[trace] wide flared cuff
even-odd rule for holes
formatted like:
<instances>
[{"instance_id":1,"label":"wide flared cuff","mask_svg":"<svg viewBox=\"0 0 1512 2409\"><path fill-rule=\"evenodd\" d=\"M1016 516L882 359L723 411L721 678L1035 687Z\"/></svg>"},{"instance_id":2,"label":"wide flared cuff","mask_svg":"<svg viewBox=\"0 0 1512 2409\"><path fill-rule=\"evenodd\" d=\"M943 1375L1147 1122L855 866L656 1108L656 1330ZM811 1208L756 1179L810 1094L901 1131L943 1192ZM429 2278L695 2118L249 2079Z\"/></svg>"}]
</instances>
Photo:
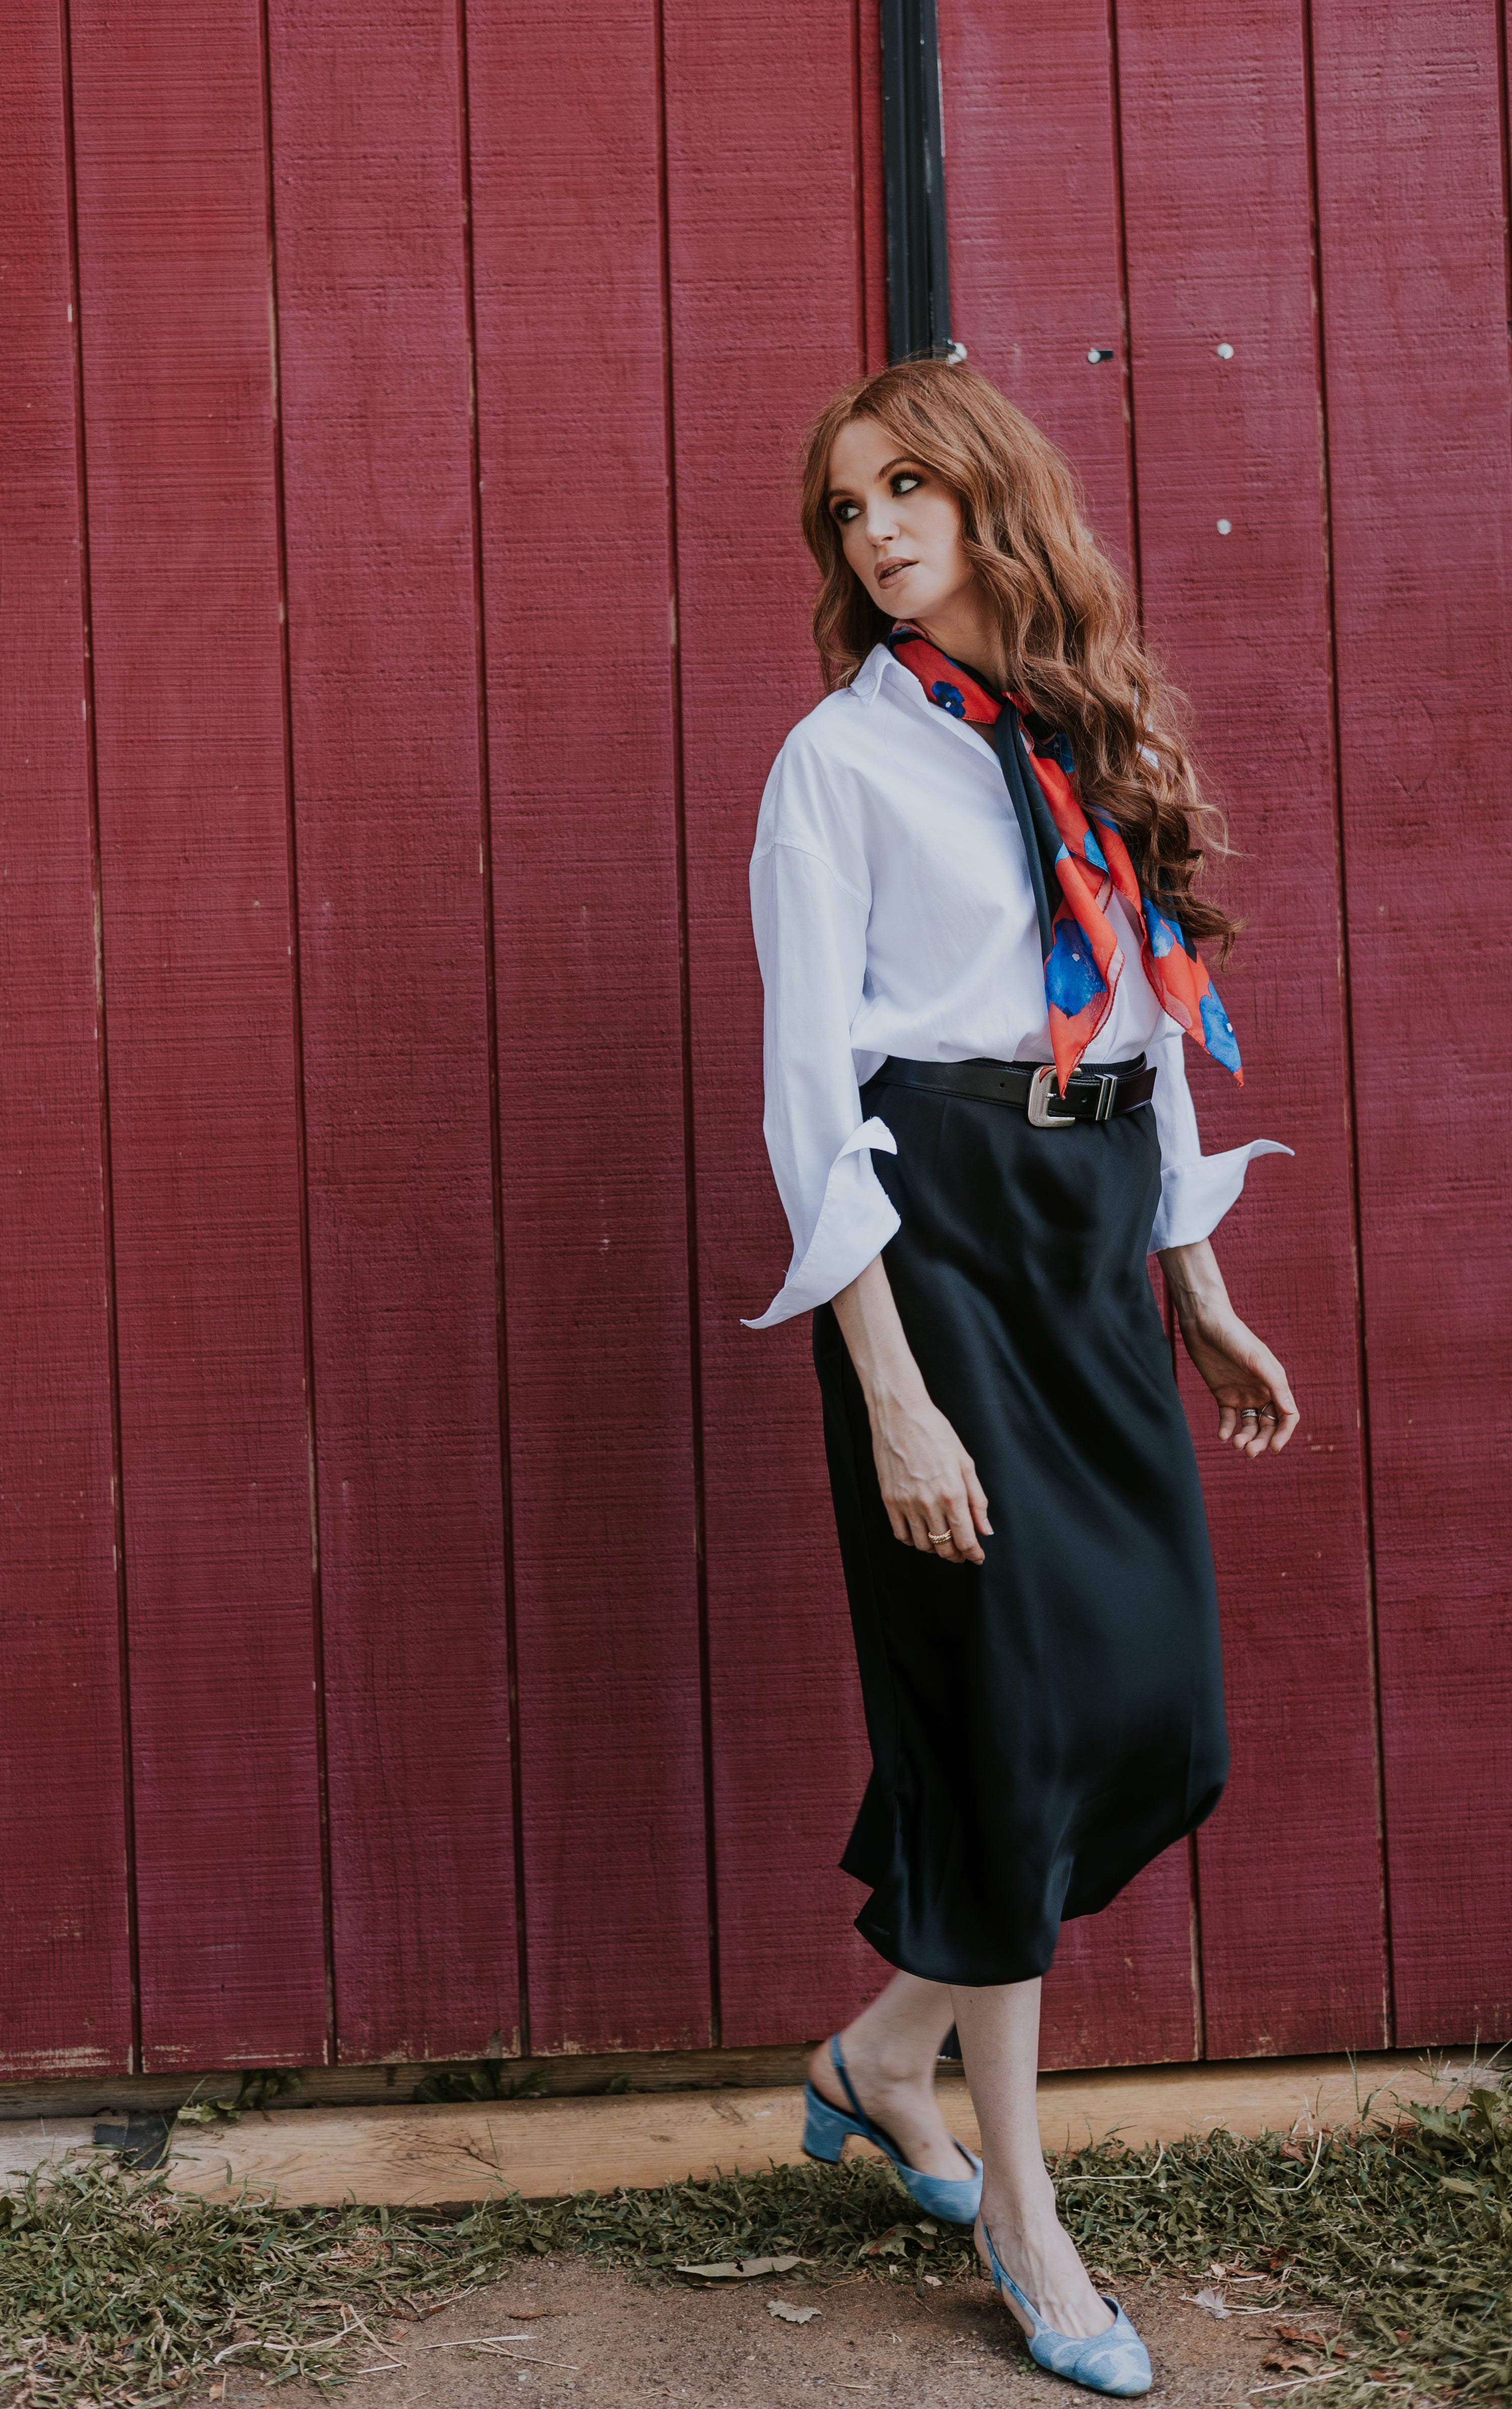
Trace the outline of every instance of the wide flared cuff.
<instances>
[{"instance_id":1,"label":"wide flared cuff","mask_svg":"<svg viewBox=\"0 0 1512 2409\"><path fill-rule=\"evenodd\" d=\"M1241 1194L1250 1160L1269 1153L1292 1154L1292 1149L1277 1142L1259 1139L1238 1148L1170 1166L1162 1175L1160 1200L1149 1243L1150 1252L1198 1242L1209 1236Z\"/></svg>"},{"instance_id":2,"label":"wide flared cuff","mask_svg":"<svg viewBox=\"0 0 1512 2409\"><path fill-rule=\"evenodd\" d=\"M742 1322L753 1331L770 1328L828 1301L859 1275L897 1233L900 1219L877 1179L869 1158L871 1149L897 1154L897 1142L885 1123L874 1116L864 1122L842 1145L830 1167L819 1213L808 1247L790 1270L782 1289L761 1317Z\"/></svg>"}]
</instances>

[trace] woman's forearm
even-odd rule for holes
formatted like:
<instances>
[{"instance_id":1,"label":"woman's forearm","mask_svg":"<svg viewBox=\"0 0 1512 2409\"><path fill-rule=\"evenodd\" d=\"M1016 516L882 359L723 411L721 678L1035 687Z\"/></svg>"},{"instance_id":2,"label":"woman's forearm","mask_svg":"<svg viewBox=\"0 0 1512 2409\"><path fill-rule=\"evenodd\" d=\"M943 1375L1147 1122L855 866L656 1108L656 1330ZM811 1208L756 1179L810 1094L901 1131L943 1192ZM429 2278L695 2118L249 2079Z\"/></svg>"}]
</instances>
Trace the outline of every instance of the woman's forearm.
<instances>
[{"instance_id":1,"label":"woman's forearm","mask_svg":"<svg viewBox=\"0 0 1512 2409\"><path fill-rule=\"evenodd\" d=\"M892 1405L916 1403L926 1392L922 1377L905 1335L881 1255L832 1299L833 1308L872 1419Z\"/></svg>"},{"instance_id":2,"label":"woman's forearm","mask_svg":"<svg viewBox=\"0 0 1512 2409\"><path fill-rule=\"evenodd\" d=\"M986 1500L971 1458L950 1423L932 1402L904 1332L881 1256L831 1300L840 1329L862 1389L870 1421L880 1492L895 1538L936 1554L942 1563L982 1565L981 1536L992 1536Z\"/></svg>"},{"instance_id":3,"label":"woman's forearm","mask_svg":"<svg viewBox=\"0 0 1512 2409\"><path fill-rule=\"evenodd\" d=\"M1230 1300L1210 1240L1206 1239L1160 1250L1159 1259L1178 1316L1184 1324L1200 1316L1232 1311Z\"/></svg>"}]
</instances>

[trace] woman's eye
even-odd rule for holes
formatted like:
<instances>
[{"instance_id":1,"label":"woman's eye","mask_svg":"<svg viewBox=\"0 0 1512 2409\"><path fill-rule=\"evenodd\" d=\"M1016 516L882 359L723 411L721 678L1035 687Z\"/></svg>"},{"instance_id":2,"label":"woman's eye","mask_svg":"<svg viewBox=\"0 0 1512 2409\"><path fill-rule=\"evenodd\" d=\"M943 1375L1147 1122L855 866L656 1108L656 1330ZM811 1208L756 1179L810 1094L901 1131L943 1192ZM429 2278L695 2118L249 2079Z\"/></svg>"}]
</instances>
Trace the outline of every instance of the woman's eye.
<instances>
[{"instance_id":1,"label":"woman's eye","mask_svg":"<svg viewBox=\"0 0 1512 2409\"><path fill-rule=\"evenodd\" d=\"M833 515L837 522L842 526L850 524L859 513L859 506L852 501L838 501L833 508Z\"/></svg>"},{"instance_id":2,"label":"woman's eye","mask_svg":"<svg viewBox=\"0 0 1512 2409\"><path fill-rule=\"evenodd\" d=\"M914 472L899 472L892 481L891 489L895 497L915 489L922 482L921 477Z\"/></svg>"}]
</instances>

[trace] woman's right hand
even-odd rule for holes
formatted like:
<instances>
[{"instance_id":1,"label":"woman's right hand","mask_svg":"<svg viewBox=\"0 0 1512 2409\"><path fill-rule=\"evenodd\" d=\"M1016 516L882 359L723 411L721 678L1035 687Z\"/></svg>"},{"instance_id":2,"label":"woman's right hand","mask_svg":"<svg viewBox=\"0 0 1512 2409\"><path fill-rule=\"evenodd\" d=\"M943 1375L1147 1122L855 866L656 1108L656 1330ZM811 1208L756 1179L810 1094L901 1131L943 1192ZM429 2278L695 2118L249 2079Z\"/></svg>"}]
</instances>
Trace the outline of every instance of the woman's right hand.
<instances>
[{"instance_id":1,"label":"woman's right hand","mask_svg":"<svg viewBox=\"0 0 1512 2409\"><path fill-rule=\"evenodd\" d=\"M983 1565L985 1558L978 1535L992 1536L986 1499L972 1460L946 1417L932 1404L918 1377L916 1393L868 1400L874 1455L882 1496L895 1537L949 1563Z\"/></svg>"},{"instance_id":2,"label":"woman's right hand","mask_svg":"<svg viewBox=\"0 0 1512 2409\"><path fill-rule=\"evenodd\" d=\"M979 1537L992 1536L986 1501L972 1460L950 1422L933 1405L905 1335L880 1255L831 1302L867 1403L880 1490L895 1538L950 1564L985 1563Z\"/></svg>"}]
</instances>

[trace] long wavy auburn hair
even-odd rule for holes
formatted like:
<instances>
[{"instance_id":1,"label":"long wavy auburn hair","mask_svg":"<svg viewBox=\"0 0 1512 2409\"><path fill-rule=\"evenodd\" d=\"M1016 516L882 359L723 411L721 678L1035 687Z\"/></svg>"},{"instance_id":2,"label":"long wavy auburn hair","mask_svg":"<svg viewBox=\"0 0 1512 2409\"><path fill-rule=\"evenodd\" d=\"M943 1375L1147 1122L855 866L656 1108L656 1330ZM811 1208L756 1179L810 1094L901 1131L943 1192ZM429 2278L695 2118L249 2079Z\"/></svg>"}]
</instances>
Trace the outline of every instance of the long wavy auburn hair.
<instances>
[{"instance_id":1,"label":"long wavy auburn hair","mask_svg":"<svg viewBox=\"0 0 1512 2409\"><path fill-rule=\"evenodd\" d=\"M846 683L892 623L850 568L828 499L829 454L840 428L858 417L871 420L953 492L960 509L965 549L999 617L1009 665L1009 685L1070 739L1083 806L1103 809L1125 838L1143 884L1194 942L1210 940L1225 957L1240 925L1195 886L1208 858L1229 852L1222 818L1202 798L1181 731L1182 701L1144 648L1132 595L1087 529L1078 481L1059 452L986 377L968 368L927 359L890 366L835 397L809 437L802 486L802 530L824 580L814 612L814 633L828 689Z\"/></svg>"}]
</instances>

